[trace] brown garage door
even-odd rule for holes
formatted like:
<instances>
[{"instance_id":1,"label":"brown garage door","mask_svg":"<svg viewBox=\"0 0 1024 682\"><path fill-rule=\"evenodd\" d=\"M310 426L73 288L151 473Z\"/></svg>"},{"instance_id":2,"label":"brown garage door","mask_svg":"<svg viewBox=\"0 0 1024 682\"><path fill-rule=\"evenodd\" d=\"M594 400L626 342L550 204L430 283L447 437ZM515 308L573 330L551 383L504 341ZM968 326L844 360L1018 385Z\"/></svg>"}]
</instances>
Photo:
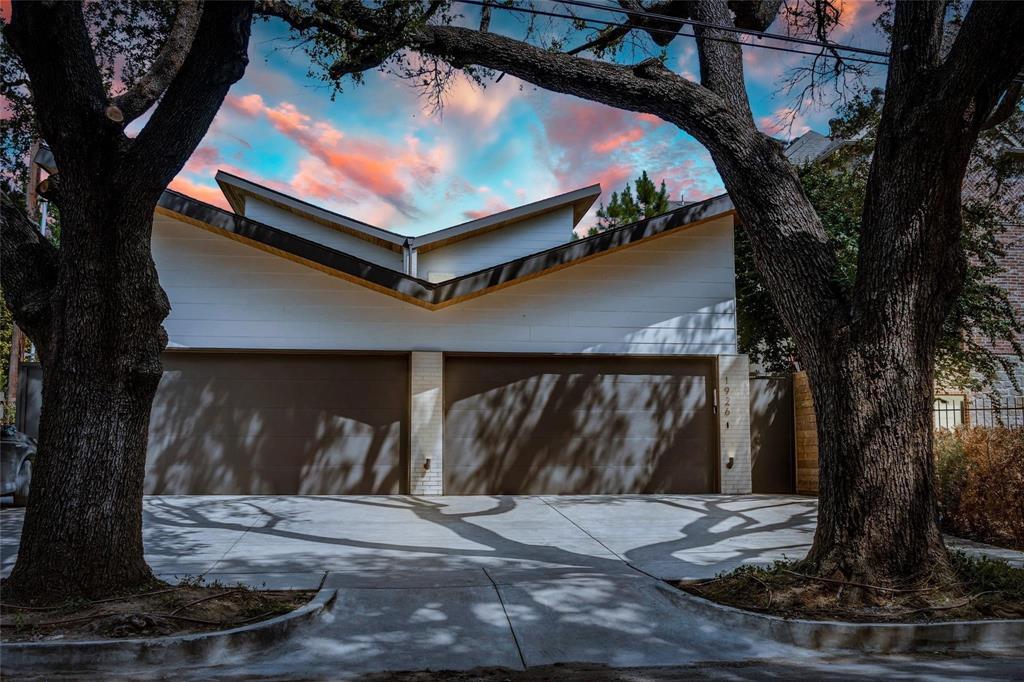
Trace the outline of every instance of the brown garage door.
<instances>
[{"instance_id":1,"label":"brown garage door","mask_svg":"<svg viewBox=\"0 0 1024 682\"><path fill-rule=\"evenodd\" d=\"M714 365L706 359L520 356L515 357L445 356L444 493L448 494L609 494L613 493L710 492L716 490L716 424L713 412Z\"/></svg>"},{"instance_id":2,"label":"brown garage door","mask_svg":"<svg viewBox=\"0 0 1024 682\"><path fill-rule=\"evenodd\" d=\"M406 355L366 356L362 355L230 353L182 353L166 353L163 359L165 372L151 413L146 490L156 494L388 494L401 492L404 476L408 363Z\"/></svg>"}]
</instances>

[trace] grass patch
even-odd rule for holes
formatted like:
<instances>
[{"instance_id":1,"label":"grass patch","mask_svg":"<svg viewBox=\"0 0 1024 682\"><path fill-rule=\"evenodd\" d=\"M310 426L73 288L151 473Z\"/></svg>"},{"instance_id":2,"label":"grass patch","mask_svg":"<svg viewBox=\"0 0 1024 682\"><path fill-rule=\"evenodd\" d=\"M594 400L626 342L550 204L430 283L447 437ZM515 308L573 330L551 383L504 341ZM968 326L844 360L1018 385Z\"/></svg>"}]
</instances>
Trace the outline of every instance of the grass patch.
<instances>
[{"instance_id":1,"label":"grass patch","mask_svg":"<svg viewBox=\"0 0 1024 682\"><path fill-rule=\"evenodd\" d=\"M93 601L75 600L52 606L0 605L0 642L15 642L59 640L68 641L113 638L142 638L223 630L268 619L292 611L306 603L316 594L316 590L260 590L239 584L231 586L215 582L206 584L201 580L187 578L175 586L159 583L142 592Z\"/></svg>"},{"instance_id":2,"label":"grass patch","mask_svg":"<svg viewBox=\"0 0 1024 682\"><path fill-rule=\"evenodd\" d=\"M790 618L860 622L924 622L1024 618L1024 569L1014 568L1004 561L972 556L960 551L950 551L950 557L956 576L955 581L912 589L888 588L884 586L863 586L804 575L797 562L776 562L769 567L745 566L707 581L687 581L674 583L677 587L697 596L738 608ZM849 599L851 589L858 592L858 599Z\"/></svg>"}]
</instances>

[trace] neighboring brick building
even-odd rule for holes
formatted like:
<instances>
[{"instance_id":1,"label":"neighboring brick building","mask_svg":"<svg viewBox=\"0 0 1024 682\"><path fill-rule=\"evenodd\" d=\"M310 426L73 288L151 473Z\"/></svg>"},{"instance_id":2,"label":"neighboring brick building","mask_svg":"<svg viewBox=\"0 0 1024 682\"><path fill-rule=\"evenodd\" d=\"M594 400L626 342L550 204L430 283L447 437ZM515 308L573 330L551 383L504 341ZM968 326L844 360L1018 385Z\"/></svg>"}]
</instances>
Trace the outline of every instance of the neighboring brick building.
<instances>
[{"instance_id":1,"label":"neighboring brick building","mask_svg":"<svg viewBox=\"0 0 1024 682\"><path fill-rule=\"evenodd\" d=\"M1006 269L1002 276L996 278L996 282L1007 292L1018 315L1024 317L1024 224L1013 225L1004 239L1005 256L1004 261ZM1014 353L1009 343L1001 342L995 345L996 352L1008 359L1016 368L1015 374L1018 386L1024 387L1024 365ZM1012 395L1020 395L1021 391L1014 387L1009 378L1003 377L993 385L993 392L1003 396Z\"/></svg>"}]
</instances>

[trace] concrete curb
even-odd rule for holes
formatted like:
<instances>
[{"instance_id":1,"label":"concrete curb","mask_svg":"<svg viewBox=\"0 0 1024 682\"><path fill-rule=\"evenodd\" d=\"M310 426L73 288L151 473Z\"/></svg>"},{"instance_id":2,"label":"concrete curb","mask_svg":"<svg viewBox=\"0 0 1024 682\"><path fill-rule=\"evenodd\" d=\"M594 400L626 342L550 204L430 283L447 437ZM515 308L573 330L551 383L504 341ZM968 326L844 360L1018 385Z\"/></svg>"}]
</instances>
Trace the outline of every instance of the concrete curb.
<instances>
[{"instance_id":1,"label":"concrete curb","mask_svg":"<svg viewBox=\"0 0 1024 682\"><path fill-rule=\"evenodd\" d=\"M981 653L1024 653L1024 620L951 621L939 623L904 624L884 623L856 623L794 619L746 611L707 600L665 584L662 589L689 610L699 612L718 624L738 627L779 643L815 650L841 650L884 654L938 652Z\"/></svg>"},{"instance_id":2,"label":"concrete curb","mask_svg":"<svg viewBox=\"0 0 1024 682\"><path fill-rule=\"evenodd\" d=\"M311 601L291 612L263 621L223 631L209 632L153 638L106 640L29 642L0 644L0 654L6 674L40 668L51 672L93 668L100 665L105 668L120 664L172 664L177 667L183 664L214 664L228 661L250 651L261 651L285 638L301 625L318 617L336 598L336 589L319 589Z\"/></svg>"}]
</instances>

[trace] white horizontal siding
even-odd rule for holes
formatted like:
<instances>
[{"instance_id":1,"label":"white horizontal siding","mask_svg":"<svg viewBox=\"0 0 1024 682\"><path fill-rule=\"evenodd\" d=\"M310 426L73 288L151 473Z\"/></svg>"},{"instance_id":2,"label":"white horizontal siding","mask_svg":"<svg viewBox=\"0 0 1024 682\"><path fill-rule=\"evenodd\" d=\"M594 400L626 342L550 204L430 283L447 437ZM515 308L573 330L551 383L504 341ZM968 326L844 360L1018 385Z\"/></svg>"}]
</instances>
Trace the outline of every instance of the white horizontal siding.
<instances>
[{"instance_id":1,"label":"white horizontal siding","mask_svg":"<svg viewBox=\"0 0 1024 682\"><path fill-rule=\"evenodd\" d=\"M170 298L173 310L165 323L172 347L499 352L682 354L732 354L736 353L735 296L732 262L732 221L728 217L582 263L433 312L162 216L155 220L153 250L161 281Z\"/></svg>"},{"instance_id":2,"label":"white horizontal siding","mask_svg":"<svg viewBox=\"0 0 1024 682\"><path fill-rule=\"evenodd\" d=\"M573 211L572 206L566 206L544 214L436 249L418 254L417 274L422 278L429 280L431 273L443 273L452 278L487 268L566 243L572 239Z\"/></svg>"},{"instance_id":3,"label":"white horizontal siding","mask_svg":"<svg viewBox=\"0 0 1024 682\"><path fill-rule=\"evenodd\" d=\"M365 240L301 217L249 195L246 199L245 214L247 218L284 230L293 234L400 272L403 270L403 261L401 253L386 249Z\"/></svg>"}]
</instances>

